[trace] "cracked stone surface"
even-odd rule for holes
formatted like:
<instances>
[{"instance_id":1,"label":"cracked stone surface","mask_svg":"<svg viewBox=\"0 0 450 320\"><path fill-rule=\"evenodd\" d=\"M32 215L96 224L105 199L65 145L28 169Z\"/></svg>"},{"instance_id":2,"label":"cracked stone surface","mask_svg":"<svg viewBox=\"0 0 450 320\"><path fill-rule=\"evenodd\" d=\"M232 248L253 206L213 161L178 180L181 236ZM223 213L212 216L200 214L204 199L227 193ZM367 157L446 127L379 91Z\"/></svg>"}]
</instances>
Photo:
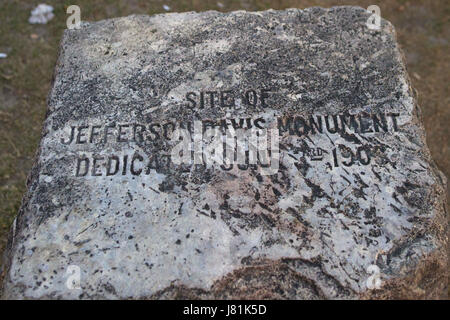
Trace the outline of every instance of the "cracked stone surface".
<instances>
[{"instance_id":1,"label":"cracked stone surface","mask_svg":"<svg viewBox=\"0 0 450 320\"><path fill-rule=\"evenodd\" d=\"M391 23L382 19L379 30L367 28L368 12L358 7L337 7L329 9L315 8L279 11L176 13L151 16L132 16L83 24L80 30L64 31L41 141L18 217L13 224L6 253L2 298L125 299L220 298L294 299L445 298L447 291L447 256L446 179L433 163L426 145L419 112ZM195 123L200 123L200 133L214 127L221 132L271 129L279 135L279 165L273 173L264 171L267 163L184 165L175 164L172 151L181 140L173 138L177 128L193 134ZM270 161L276 163L274 147Z\"/></svg>"}]
</instances>

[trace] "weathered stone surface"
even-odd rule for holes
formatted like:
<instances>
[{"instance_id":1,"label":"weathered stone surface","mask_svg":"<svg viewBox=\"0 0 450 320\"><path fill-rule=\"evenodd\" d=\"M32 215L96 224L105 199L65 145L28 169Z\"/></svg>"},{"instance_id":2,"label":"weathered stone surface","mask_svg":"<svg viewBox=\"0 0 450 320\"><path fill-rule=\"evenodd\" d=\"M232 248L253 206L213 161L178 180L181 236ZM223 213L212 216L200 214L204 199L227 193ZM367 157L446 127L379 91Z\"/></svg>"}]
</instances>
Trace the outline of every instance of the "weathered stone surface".
<instances>
[{"instance_id":1,"label":"weathered stone surface","mask_svg":"<svg viewBox=\"0 0 450 320\"><path fill-rule=\"evenodd\" d=\"M369 14L359 7L323 9L223 13L215 12L136 16L83 24L80 30L65 31L48 105L48 113L37 159L28 181L28 190L12 230L6 256L3 298L283 298L291 299L346 298L440 298L446 294L447 238L444 192L447 179L435 168L425 144L424 132L392 26L382 19L381 30L370 30L366 25ZM170 156L175 144L172 130L195 122L233 126L273 128L279 135L279 168L268 175L261 163L249 166L179 166ZM68 266L79 266L81 273L81 289L68 289ZM375 264L381 272L381 288L371 291L370 266Z\"/></svg>"}]
</instances>

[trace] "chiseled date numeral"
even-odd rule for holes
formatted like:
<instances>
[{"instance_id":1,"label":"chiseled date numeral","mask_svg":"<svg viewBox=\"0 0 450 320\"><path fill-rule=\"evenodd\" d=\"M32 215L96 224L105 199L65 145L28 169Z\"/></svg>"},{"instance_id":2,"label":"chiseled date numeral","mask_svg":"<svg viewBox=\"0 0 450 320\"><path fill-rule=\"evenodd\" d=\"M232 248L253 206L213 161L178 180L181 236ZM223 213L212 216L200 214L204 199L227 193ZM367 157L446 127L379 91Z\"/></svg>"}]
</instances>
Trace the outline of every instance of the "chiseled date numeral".
<instances>
[{"instance_id":1,"label":"chiseled date numeral","mask_svg":"<svg viewBox=\"0 0 450 320\"><path fill-rule=\"evenodd\" d=\"M355 165L369 165L371 160L371 152L369 147L365 145L358 147L355 152L350 148L344 145L340 145L332 150L333 160L334 167L338 167L341 165L348 167Z\"/></svg>"}]
</instances>

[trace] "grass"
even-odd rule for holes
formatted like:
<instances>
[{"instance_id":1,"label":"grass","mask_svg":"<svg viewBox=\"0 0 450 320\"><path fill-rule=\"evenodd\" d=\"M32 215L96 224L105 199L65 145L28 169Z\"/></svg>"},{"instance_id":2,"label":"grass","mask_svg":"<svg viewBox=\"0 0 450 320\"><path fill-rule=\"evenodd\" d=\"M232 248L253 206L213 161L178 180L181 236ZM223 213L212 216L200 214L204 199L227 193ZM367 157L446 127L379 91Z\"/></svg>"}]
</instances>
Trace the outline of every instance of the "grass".
<instances>
[{"instance_id":1,"label":"grass","mask_svg":"<svg viewBox=\"0 0 450 320\"><path fill-rule=\"evenodd\" d=\"M46 108L46 99L51 83L51 79L58 52L58 46L67 16L64 10L73 3L80 6L82 20L92 21L137 13L142 14L152 14L164 12L163 5L168 5L172 11L198 11L211 10L228 11L241 9L248 10L282 9L292 7L325 6L352 4L366 8L375 2L380 6L382 16L392 22L396 28L399 42L405 52L408 70L414 86L418 92L427 134L428 145L438 166L446 175L450 176L449 124L450 120L449 82L450 68L449 32L450 2L446 0L407 1L403 0L373 1L347 1L245 0L219 1L224 6L218 7L218 1L202 0L161 1L126 0L66 1L47 0L44 2L54 7L55 18L45 25L32 25L27 22L31 10L43 1L17 0L2 0L0 4L0 51L8 54L7 59L0 59L0 253L6 244L7 234L20 205L22 196L25 191L26 176L31 167L35 151L39 141Z\"/></svg>"}]
</instances>

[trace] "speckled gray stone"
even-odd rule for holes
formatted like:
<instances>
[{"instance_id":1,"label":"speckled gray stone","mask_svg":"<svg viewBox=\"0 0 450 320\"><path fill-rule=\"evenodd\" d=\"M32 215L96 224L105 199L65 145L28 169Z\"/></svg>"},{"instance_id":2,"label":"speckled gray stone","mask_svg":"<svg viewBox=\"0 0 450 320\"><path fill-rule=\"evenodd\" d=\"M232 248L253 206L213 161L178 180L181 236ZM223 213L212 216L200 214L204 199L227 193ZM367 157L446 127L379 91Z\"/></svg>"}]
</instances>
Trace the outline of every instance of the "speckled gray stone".
<instances>
[{"instance_id":1,"label":"speckled gray stone","mask_svg":"<svg viewBox=\"0 0 450 320\"><path fill-rule=\"evenodd\" d=\"M65 31L48 103L48 112L36 161L28 180L28 190L12 229L5 256L3 298L132 299L211 298L341 299L388 298L443 298L447 289L447 228L445 194L446 178L436 169L425 142L424 131L392 25L382 19L380 31L367 28L368 11L355 7L338 7L329 9L313 8L302 10L221 13L213 12L134 16L83 24L81 29ZM274 174L261 174L262 165L204 166L176 166L171 159L173 128L188 128L196 120L204 126L272 128L279 133L279 167ZM80 288L69 285L74 268L80 270Z\"/></svg>"}]
</instances>

